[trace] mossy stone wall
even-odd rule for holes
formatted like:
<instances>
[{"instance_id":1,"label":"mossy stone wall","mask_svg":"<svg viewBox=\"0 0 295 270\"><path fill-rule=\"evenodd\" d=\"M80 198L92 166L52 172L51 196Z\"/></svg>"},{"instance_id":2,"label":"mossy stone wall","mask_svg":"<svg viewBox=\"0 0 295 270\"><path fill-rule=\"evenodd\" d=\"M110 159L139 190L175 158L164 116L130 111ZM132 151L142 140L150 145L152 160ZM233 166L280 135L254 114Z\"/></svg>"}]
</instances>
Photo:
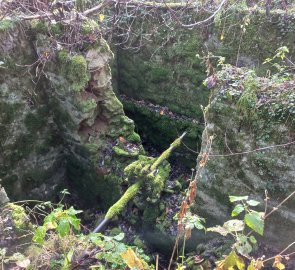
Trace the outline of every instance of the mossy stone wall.
<instances>
[{"instance_id":1,"label":"mossy stone wall","mask_svg":"<svg viewBox=\"0 0 295 270\"><path fill-rule=\"evenodd\" d=\"M9 197L13 200L26 199L54 199L59 196L59 191L67 186L74 196L78 196L81 204L86 202L99 208L106 208L115 202L121 194L122 173L125 166L134 160L137 156L118 156L112 148L119 145L120 135L133 145L133 149L141 149L141 142L139 136L135 134L133 121L125 116L122 105L112 90L110 69L108 63L112 57L112 53L104 40L100 37L94 42L88 40L88 35L96 33L98 25L91 23L82 24L84 38L78 49L56 48L55 40L59 40L70 26L57 24L51 25L41 20L23 23L22 27L17 23L11 25L11 29L0 31L1 40L0 45L0 59L3 63L0 76L0 120L1 125L0 158L0 177ZM37 73L36 66L42 68L42 73ZM32 74L39 74L35 78ZM33 63L37 64L28 68ZM39 61L44 61L42 65Z\"/></svg>"},{"instance_id":2,"label":"mossy stone wall","mask_svg":"<svg viewBox=\"0 0 295 270\"><path fill-rule=\"evenodd\" d=\"M174 113L180 114L202 122L203 114L200 105L207 106L209 99L210 91L203 85L203 81L207 76L205 63L198 58L197 54L203 57L209 54L225 57L225 63L254 68L259 75L266 76L268 70L274 71L271 66L262 64L266 58L274 56L276 49L282 46L287 46L290 52L289 56L292 60L295 55L295 17L291 14L287 15L276 11L267 16L264 11L231 11L218 14L206 27L205 25L192 29L186 29L181 26L170 29L163 24L157 28L136 52L132 50L118 48L116 52L116 69L115 73L118 93L138 101L142 101L169 108ZM147 140L154 143L159 150L164 149L167 144L166 139L171 137L174 132L174 119L168 122L168 129L166 117L159 118L157 113L146 113L142 106L132 105L123 99L126 112L134 120L141 135L146 134ZM156 26L145 22L142 32L147 35ZM204 15L187 14L191 19L200 20ZM195 150L201 144L198 138L194 144L188 145ZM211 57L210 61L213 65L217 65L217 58ZM134 38L135 42L127 46L138 46L138 39ZM199 138L198 133L193 133L192 137ZM157 117L157 121L149 121ZM182 126L187 126L184 122ZM156 138L158 133L160 138Z\"/></svg>"}]
</instances>

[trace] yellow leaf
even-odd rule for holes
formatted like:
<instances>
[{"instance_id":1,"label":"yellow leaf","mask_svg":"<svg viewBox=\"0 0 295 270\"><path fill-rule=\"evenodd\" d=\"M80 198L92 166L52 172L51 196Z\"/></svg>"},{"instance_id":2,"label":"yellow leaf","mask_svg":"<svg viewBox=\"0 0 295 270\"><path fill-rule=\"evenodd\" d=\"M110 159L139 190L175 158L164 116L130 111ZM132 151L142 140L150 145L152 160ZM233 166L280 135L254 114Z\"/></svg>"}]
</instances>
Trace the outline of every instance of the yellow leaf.
<instances>
[{"instance_id":1,"label":"yellow leaf","mask_svg":"<svg viewBox=\"0 0 295 270\"><path fill-rule=\"evenodd\" d=\"M262 269L262 268L264 265L262 260L252 260L251 263L247 268L247 270L258 270Z\"/></svg>"},{"instance_id":2,"label":"yellow leaf","mask_svg":"<svg viewBox=\"0 0 295 270\"><path fill-rule=\"evenodd\" d=\"M104 19L105 17L103 14L99 14L99 19L101 23Z\"/></svg>"},{"instance_id":3,"label":"yellow leaf","mask_svg":"<svg viewBox=\"0 0 295 270\"><path fill-rule=\"evenodd\" d=\"M273 267L275 267L279 269L279 270L283 270L285 269L285 265L281 262L282 260L282 256L278 255L275 257L275 262L274 260Z\"/></svg>"},{"instance_id":4,"label":"yellow leaf","mask_svg":"<svg viewBox=\"0 0 295 270\"><path fill-rule=\"evenodd\" d=\"M235 269L235 265L239 270L244 270L245 268L245 264L242 258L237 255L235 251L233 251L227 256L226 256L224 260L217 262L217 266L216 270L233 270Z\"/></svg>"},{"instance_id":5,"label":"yellow leaf","mask_svg":"<svg viewBox=\"0 0 295 270\"><path fill-rule=\"evenodd\" d=\"M142 262L137 256L134 251L130 248L128 248L127 251L121 254L122 259L126 262L127 266L132 269L133 268L137 268L139 270L145 270L144 264Z\"/></svg>"},{"instance_id":6,"label":"yellow leaf","mask_svg":"<svg viewBox=\"0 0 295 270\"><path fill-rule=\"evenodd\" d=\"M222 32L220 38L221 41L225 40L224 39L224 32Z\"/></svg>"},{"instance_id":7,"label":"yellow leaf","mask_svg":"<svg viewBox=\"0 0 295 270\"><path fill-rule=\"evenodd\" d=\"M56 229L57 228L57 224L54 220L53 222L48 222L45 224L46 230Z\"/></svg>"}]
</instances>

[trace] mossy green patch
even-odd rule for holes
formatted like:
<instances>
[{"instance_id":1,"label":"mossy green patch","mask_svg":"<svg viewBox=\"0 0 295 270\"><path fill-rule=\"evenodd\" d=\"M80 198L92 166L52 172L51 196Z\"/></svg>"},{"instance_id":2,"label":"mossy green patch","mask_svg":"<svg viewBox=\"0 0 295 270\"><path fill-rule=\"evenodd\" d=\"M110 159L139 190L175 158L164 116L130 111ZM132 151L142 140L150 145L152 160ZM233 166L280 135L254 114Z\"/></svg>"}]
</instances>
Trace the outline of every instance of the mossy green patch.
<instances>
[{"instance_id":1,"label":"mossy green patch","mask_svg":"<svg viewBox=\"0 0 295 270\"><path fill-rule=\"evenodd\" d=\"M85 88L90 78L90 73L88 72L87 63L85 57L82 55L71 55L64 49L58 53L58 59L61 66L60 67L61 74L65 76L69 83L69 88L68 90L76 92L78 92Z\"/></svg>"},{"instance_id":2,"label":"mossy green patch","mask_svg":"<svg viewBox=\"0 0 295 270\"><path fill-rule=\"evenodd\" d=\"M138 143L142 142L141 141L139 134L138 134L135 132L133 132L133 133L128 136L127 135L127 140L131 142Z\"/></svg>"},{"instance_id":3,"label":"mossy green patch","mask_svg":"<svg viewBox=\"0 0 295 270\"><path fill-rule=\"evenodd\" d=\"M5 31L12 30L15 26L15 21L14 21L10 19L2 19L0 22L0 31Z\"/></svg>"},{"instance_id":4,"label":"mossy green patch","mask_svg":"<svg viewBox=\"0 0 295 270\"><path fill-rule=\"evenodd\" d=\"M34 186L35 185L38 183L46 182L45 180L47 179L49 174L48 173L46 170L39 168L32 168L34 169L30 169L23 174L23 180L25 181L26 185Z\"/></svg>"},{"instance_id":5,"label":"mossy green patch","mask_svg":"<svg viewBox=\"0 0 295 270\"><path fill-rule=\"evenodd\" d=\"M36 20L31 20L30 23L31 29L34 31L32 32L43 34L47 34L49 30L48 23L40 19L34 19Z\"/></svg>"},{"instance_id":6,"label":"mossy green patch","mask_svg":"<svg viewBox=\"0 0 295 270\"><path fill-rule=\"evenodd\" d=\"M82 22L82 33L85 34L83 35L92 34L99 30L99 26L95 21L90 19L87 19Z\"/></svg>"},{"instance_id":7,"label":"mossy green patch","mask_svg":"<svg viewBox=\"0 0 295 270\"><path fill-rule=\"evenodd\" d=\"M172 141L182 133L187 130L187 134L184 139L184 143L189 147L196 150L200 147L203 128L203 125L196 120L187 118L172 118L167 115L161 115L157 112L131 101L123 100L124 109L128 117L134 120L138 131L142 137L146 138L152 145L160 151L167 149ZM190 168L195 165L195 154L183 148L176 149L176 153L180 154L178 157L178 161L180 160Z\"/></svg>"},{"instance_id":8,"label":"mossy green patch","mask_svg":"<svg viewBox=\"0 0 295 270\"><path fill-rule=\"evenodd\" d=\"M26 116L24 121L27 128L29 132L35 133L36 132L43 128L45 124L46 119L44 115L39 111L36 112L38 113L28 113Z\"/></svg>"},{"instance_id":9,"label":"mossy green patch","mask_svg":"<svg viewBox=\"0 0 295 270\"><path fill-rule=\"evenodd\" d=\"M0 146L5 140L6 136L8 136L9 132L8 126L12 123L15 118L17 113L21 106L20 104L11 104L4 102L1 101L0 104Z\"/></svg>"},{"instance_id":10,"label":"mossy green patch","mask_svg":"<svg viewBox=\"0 0 295 270\"><path fill-rule=\"evenodd\" d=\"M93 98L91 99L81 101L78 103L78 107L83 113L87 113L91 111L97 107L97 103L96 102Z\"/></svg>"},{"instance_id":11,"label":"mossy green patch","mask_svg":"<svg viewBox=\"0 0 295 270\"><path fill-rule=\"evenodd\" d=\"M11 203L10 202L7 206L8 208L12 210L12 216L15 228L16 228L17 232L20 232L26 229L27 229L28 225L29 219L25 212L24 208L15 204Z\"/></svg>"},{"instance_id":12,"label":"mossy green patch","mask_svg":"<svg viewBox=\"0 0 295 270\"><path fill-rule=\"evenodd\" d=\"M115 153L117 156L126 157L136 157L139 155L139 151L137 148L135 151L125 150L124 149L117 146L115 146L112 148Z\"/></svg>"}]
</instances>

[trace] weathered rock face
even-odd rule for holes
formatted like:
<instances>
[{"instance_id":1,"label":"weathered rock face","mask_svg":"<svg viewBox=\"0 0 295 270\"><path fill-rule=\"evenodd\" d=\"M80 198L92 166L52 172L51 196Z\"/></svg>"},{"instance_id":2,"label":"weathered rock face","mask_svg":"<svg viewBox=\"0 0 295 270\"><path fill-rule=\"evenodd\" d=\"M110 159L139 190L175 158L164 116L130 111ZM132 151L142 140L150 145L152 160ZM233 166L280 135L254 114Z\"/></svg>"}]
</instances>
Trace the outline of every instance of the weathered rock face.
<instances>
[{"instance_id":1,"label":"weathered rock face","mask_svg":"<svg viewBox=\"0 0 295 270\"><path fill-rule=\"evenodd\" d=\"M2 183L11 199L32 198L51 198L63 187L69 187L79 192L79 197L91 203L97 203L102 201L106 204L112 204L120 195L120 188L122 169L129 159L134 160L142 150L139 136L135 134L133 121L127 118L124 114L122 105L113 92L111 84L111 75L108 63L113 56L103 38L89 44L82 44L79 52L74 50L70 53L66 48L62 49L56 42L57 36L52 37L47 25L41 22L32 22L31 25L11 25L11 30L7 29L1 33L1 59L4 63L1 67L0 101L1 133L1 139L0 170ZM120 149L124 150L124 157L112 150L115 145ZM118 140L119 136L123 136L126 144L119 144ZM96 31L92 28L87 31Z\"/></svg>"},{"instance_id":2,"label":"weathered rock face","mask_svg":"<svg viewBox=\"0 0 295 270\"><path fill-rule=\"evenodd\" d=\"M264 212L264 204L265 190L267 190L270 198L268 202L269 211L295 190L295 158L294 154L295 126L294 118L295 84L293 79L283 81L256 77L254 73L248 70L230 67L225 67L217 76L210 103L206 109L205 118L207 126L203 134L202 149L204 153L209 136L214 136L210 158L202 176L199 180L199 185L196 205L209 222L220 224L230 217L230 213L233 208L228 199L228 195L247 195L261 202L260 211ZM265 239L277 247L281 248L287 245L294 236L295 226L294 199L291 199L265 221Z\"/></svg>"},{"instance_id":3,"label":"weathered rock face","mask_svg":"<svg viewBox=\"0 0 295 270\"><path fill-rule=\"evenodd\" d=\"M206 76L206 70L212 72L213 67L210 63L216 66L216 59L212 55L225 57L226 63L253 68L265 76L266 71L271 66L262 64L266 58L273 56L279 47L285 46L289 48L291 56L295 54L294 38L295 21L293 16L282 13L272 13L268 18L263 11L247 12L230 10L229 12L221 13L207 26L191 29L185 29L181 27L170 25L170 28L159 24L145 22L141 32L149 38L143 42L142 47L137 48L139 41L135 38L129 38L135 42L127 45L136 47L136 52L129 50L117 50L116 73L117 89L120 94L128 97L122 100L127 115L134 119L140 133L146 135L148 141L154 144L158 149L163 150L167 145L166 138L171 139L171 134L175 134L175 127L180 134L184 129L191 130L188 134L189 138L184 142L190 147L198 152L200 143L200 131L203 127L202 123L203 115L200 105L207 106L209 93L202 83ZM176 115L183 116L184 121L179 120L179 124L175 124L175 118L160 114L161 109L152 111L145 107L144 103L164 108ZM199 20L206 18L206 14L185 14L190 21ZM180 154L186 157L187 161L195 162L194 154L188 151ZM145 122L150 122L153 129L145 128ZM207 62L197 58L196 53L206 58ZM186 116L190 119L190 126L186 122ZM141 26L140 19L138 19L138 30ZM139 107L138 102L142 102Z\"/></svg>"}]
</instances>

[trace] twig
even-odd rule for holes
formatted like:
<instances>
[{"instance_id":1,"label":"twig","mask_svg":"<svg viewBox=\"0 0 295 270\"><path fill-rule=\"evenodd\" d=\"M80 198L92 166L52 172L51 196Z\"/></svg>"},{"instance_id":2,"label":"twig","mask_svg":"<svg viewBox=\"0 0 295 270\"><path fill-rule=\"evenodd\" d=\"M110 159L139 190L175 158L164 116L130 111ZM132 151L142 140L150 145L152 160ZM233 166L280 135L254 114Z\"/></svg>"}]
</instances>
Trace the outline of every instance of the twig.
<instances>
[{"instance_id":1,"label":"twig","mask_svg":"<svg viewBox=\"0 0 295 270\"><path fill-rule=\"evenodd\" d=\"M268 217L274 212L278 210L280 206L281 206L288 200L293 196L295 195L295 189L293 192L280 203L275 207L267 214L265 215L264 219L266 219Z\"/></svg>"},{"instance_id":2,"label":"twig","mask_svg":"<svg viewBox=\"0 0 295 270\"><path fill-rule=\"evenodd\" d=\"M198 26L205 23L209 21L216 16L219 11L220 11L222 7L226 2L228 0L223 0L213 14L206 19L201 21L190 24L181 24L181 26L189 28L193 27Z\"/></svg>"},{"instance_id":3,"label":"twig","mask_svg":"<svg viewBox=\"0 0 295 270\"><path fill-rule=\"evenodd\" d=\"M290 253L290 254L284 255L283 253L286 251L295 244L295 241L290 244L283 250L278 254L274 256L264 260L263 262L266 262L273 259L277 256L280 255L284 256L288 256L289 255L289 256L294 254L295 252Z\"/></svg>"},{"instance_id":4,"label":"twig","mask_svg":"<svg viewBox=\"0 0 295 270\"><path fill-rule=\"evenodd\" d=\"M266 150L272 148L280 147L284 147L290 145L295 144L295 141L292 141L292 142L270 146L268 146L252 150L241 152L232 153L228 154L210 154L209 157L226 157L231 156L242 155L251 153Z\"/></svg>"}]
</instances>

